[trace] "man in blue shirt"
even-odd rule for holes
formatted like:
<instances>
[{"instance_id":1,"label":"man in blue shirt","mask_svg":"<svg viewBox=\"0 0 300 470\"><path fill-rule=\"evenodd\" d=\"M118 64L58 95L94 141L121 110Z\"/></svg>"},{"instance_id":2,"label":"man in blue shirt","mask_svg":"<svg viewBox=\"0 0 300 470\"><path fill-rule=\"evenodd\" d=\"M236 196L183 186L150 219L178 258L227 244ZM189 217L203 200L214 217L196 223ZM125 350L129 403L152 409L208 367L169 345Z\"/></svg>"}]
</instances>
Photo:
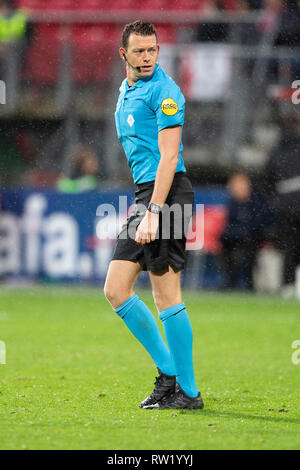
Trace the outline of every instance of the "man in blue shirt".
<instances>
[{"instance_id":1,"label":"man in blue shirt","mask_svg":"<svg viewBox=\"0 0 300 470\"><path fill-rule=\"evenodd\" d=\"M123 146L135 184L139 184L155 180L158 165L161 158L158 143L157 132L169 127L183 126L184 120L184 108L185 100L179 88L173 80L165 74L157 63L153 72L149 77L142 78L130 87L126 78L120 88L120 92L115 115L118 136ZM180 138L179 157L176 172L185 172L184 162L181 155L182 145Z\"/></svg>"},{"instance_id":2,"label":"man in blue shirt","mask_svg":"<svg viewBox=\"0 0 300 470\"><path fill-rule=\"evenodd\" d=\"M184 267L186 234L193 207L193 189L187 176L181 153L182 149L181 135L184 118L184 98L178 86L157 64L159 48L155 28L149 23L137 21L125 26L122 36L121 58L126 64L126 77L121 86L115 116L117 133L124 149L136 188L136 207L119 234L115 252L108 271L104 291L108 300L116 312L149 353L158 369L159 375L156 379L154 391L140 404L140 408L175 409L180 408L201 409L204 405L195 381L192 350L193 337L191 324L181 294L180 275ZM155 303L164 327L167 345L161 335L154 316L134 292L135 283L142 269L149 272Z\"/></svg>"}]
</instances>

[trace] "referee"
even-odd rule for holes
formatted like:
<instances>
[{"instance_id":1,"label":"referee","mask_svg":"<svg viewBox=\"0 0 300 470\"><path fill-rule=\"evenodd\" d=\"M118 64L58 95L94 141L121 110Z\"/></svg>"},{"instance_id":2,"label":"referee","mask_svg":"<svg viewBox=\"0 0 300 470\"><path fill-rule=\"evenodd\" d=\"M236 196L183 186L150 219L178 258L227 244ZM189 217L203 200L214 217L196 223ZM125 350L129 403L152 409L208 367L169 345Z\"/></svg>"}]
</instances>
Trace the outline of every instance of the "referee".
<instances>
[{"instance_id":1,"label":"referee","mask_svg":"<svg viewBox=\"0 0 300 470\"><path fill-rule=\"evenodd\" d=\"M192 211L194 193L181 156L182 147L181 136L184 119L184 108L185 100L178 86L157 64L159 49L155 28L148 22L136 21L125 26L122 35L122 46L119 51L121 59L125 62L127 77L122 83L116 109L115 118L118 136L123 146L136 187L135 212L129 218L119 234L114 254L108 270L104 290L106 297L115 311L152 357L158 371L153 392L139 406L145 409L200 409L204 407L194 376L192 349L193 337L191 324L182 298L180 278L185 258L186 230ZM164 328L167 345L161 335L154 316L143 302L134 292L135 283L142 269L149 272L155 303ZM168 214L167 208L177 207L174 217L168 219L169 225L164 223ZM164 231L166 225L170 230Z\"/></svg>"}]
</instances>

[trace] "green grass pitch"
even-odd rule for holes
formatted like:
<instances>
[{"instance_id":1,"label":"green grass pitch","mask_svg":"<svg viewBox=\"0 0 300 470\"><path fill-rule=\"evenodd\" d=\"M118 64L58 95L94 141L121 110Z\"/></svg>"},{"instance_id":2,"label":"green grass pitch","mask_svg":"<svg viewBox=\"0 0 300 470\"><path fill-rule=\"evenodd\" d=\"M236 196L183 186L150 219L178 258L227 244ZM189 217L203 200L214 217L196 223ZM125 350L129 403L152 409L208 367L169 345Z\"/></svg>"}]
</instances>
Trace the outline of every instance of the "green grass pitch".
<instances>
[{"instance_id":1,"label":"green grass pitch","mask_svg":"<svg viewBox=\"0 0 300 470\"><path fill-rule=\"evenodd\" d=\"M144 410L138 408L138 404L152 389L156 371L149 357L106 302L101 289L87 288L62 288L10 289L3 287L0 291L0 339L6 344L6 364L0 365L0 449L124 449L128 450L155 449L167 450L224 449L300 449L300 366L292 363L292 343L300 337L300 302L250 295L185 292L184 297L194 328L194 349L196 377L205 402L205 409L196 411ZM137 291L140 295L155 313L155 308L149 291Z\"/></svg>"}]
</instances>

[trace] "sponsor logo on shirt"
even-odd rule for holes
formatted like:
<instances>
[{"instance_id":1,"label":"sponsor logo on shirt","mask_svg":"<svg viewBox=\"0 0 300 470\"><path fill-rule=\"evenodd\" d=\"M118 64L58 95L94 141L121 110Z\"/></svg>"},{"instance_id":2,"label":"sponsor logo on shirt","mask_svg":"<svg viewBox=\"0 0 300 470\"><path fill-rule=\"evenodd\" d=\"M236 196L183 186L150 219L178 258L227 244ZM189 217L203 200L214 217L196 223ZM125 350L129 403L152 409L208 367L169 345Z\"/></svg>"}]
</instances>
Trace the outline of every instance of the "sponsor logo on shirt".
<instances>
[{"instance_id":1,"label":"sponsor logo on shirt","mask_svg":"<svg viewBox=\"0 0 300 470\"><path fill-rule=\"evenodd\" d=\"M164 114L169 115L167 116L172 116L176 114L178 110L178 106L176 102L171 98L167 98L163 100L161 104L161 108Z\"/></svg>"}]
</instances>

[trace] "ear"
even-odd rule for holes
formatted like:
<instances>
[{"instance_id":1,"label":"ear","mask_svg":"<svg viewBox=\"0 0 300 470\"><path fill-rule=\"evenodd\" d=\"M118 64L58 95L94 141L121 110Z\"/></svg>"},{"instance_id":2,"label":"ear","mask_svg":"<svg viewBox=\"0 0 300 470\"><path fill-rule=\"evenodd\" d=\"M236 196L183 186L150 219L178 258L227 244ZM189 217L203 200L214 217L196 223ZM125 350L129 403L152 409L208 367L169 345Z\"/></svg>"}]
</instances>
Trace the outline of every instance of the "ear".
<instances>
[{"instance_id":1,"label":"ear","mask_svg":"<svg viewBox=\"0 0 300 470\"><path fill-rule=\"evenodd\" d=\"M126 51L122 46L119 50L119 52L120 58L124 61L126 61L125 57Z\"/></svg>"}]
</instances>

